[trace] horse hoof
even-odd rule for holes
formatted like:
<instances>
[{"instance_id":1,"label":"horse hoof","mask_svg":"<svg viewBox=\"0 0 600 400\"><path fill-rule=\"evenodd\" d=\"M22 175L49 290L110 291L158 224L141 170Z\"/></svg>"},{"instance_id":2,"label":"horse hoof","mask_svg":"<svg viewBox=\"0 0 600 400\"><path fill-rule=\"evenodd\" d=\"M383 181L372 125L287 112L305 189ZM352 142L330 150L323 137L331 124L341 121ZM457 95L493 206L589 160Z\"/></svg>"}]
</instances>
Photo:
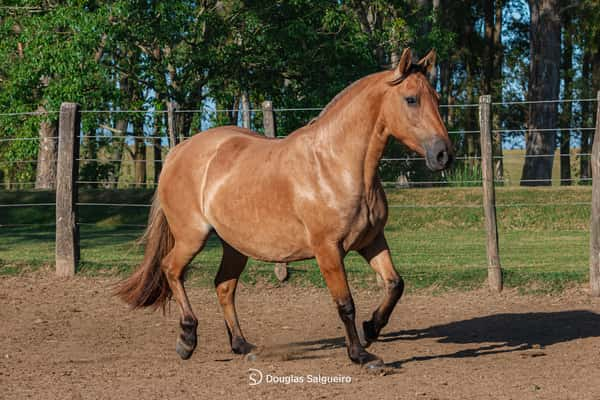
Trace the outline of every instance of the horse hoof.
<instances>
[{"instance_id":1,"label":"horse hoof","mask_svg":"<svg viewBox=\"0 0 600 400\"><path fill-rule=\"evenodd\" d=\"M385 365L381 359L375 359L371 361L370 361L363 365L363 368L369 372L378 373L383 369Z\"/></svg>"},{"instance_id":2,"label":"horse hoof","mask_svg":"<svg viewBox=\"0 0 600 400\"><path fill-rule=\"evenodd\" d=\"M195 346L190 346L185 343L180 339L178 338L176 345L176 351L180 357L184 360L186 360L190 358L193 353Z\"/></svg>"},{"instance_id":3,"label":"horse hoof","mask_svg":"<svg viewBox=\"0 0 600 400\"><path fill-rule=\"evenodd\" d=\"M363 349L361 349L356 353L349 353L350 358L354 363L358 364L363 367L366 367L370 365L375 366L379 364L383 365L383 361L373 354L370 353Z\"/></svg>"},{"instance_id":4,"label":"horse hoof","mask_svg":"<svg viewBox=\"0 0 600 400\"><path fill-rule=\"evenodd\" d=\"M241 338L234 338L232 342L232 350L235 354L239 354L244 355L251 353L252 351L256 349L256 348L257 347Z\"/></svg>"}]
</instances>

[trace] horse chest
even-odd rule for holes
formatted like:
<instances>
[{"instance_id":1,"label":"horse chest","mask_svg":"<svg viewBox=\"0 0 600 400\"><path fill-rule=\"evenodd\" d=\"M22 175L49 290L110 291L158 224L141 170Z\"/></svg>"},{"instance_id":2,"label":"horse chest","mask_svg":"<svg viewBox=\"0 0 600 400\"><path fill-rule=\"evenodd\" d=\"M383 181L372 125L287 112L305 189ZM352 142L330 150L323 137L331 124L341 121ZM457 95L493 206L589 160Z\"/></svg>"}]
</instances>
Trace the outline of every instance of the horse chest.
<instances>
[{"instance_id":1,"label":"horse chest","mask_svg":"<svg viewBox=\"0 0 600 400\"><path fill-rule=\"evenodd\" d=\"M387 220L387 205L383 191L376 193L376 195L361 202L357 210L356 216L348 228L348 233L343 241L343 246L347 251L352 250L357 250L362 248L371 242L384 227Z\"/></svg>"}]
</instances>

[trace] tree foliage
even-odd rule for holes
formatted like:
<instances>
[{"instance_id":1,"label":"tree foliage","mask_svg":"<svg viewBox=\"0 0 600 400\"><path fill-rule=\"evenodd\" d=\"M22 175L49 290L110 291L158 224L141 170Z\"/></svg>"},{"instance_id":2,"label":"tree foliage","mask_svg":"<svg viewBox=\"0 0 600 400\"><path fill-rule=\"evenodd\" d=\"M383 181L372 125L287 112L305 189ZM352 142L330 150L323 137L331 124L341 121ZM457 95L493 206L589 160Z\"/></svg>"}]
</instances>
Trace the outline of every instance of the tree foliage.
<instances>
[{"instance_id":1,"label":"tree foliage","mask_svg":"<svg viewBox=\"0 0 600 400\"><path fill-rule=\"evenodd\" d=\"M436 47L439 64L436 84L444 104L475 103L479 95L490 92L495 100L526 100L530 79L530 6L523 0L473 0L457 2L446 0L315 0L221 0L6 0L0 8L0 112L40 111L38 116L0 116L0 137L39 137L44 123L56 124L61 101L79 102L86 110L165 110L167 102L176 102L181 109L207 110L201 113L177 113L178 135L185 137L214 124L239 124L241 108L259 109L263 100L271 100L276 108L322 107L340 90L362 76L394 65L403 47L411 46L418 55ZM573 64L569 83L573 97L592 97L600 82L600 5L595 0L555 1L561 21L571 21ZM163 115L93 113L84 115L83 132L90 137L82 144L87 157L121 158L128 156L145 161L144 139L135 141L110 139L117 132L132 136L166 135L167 122ZM39 153L38 140L0 142L1 160L35 160ZM528 115L525 107L497 107L494 127L507 129L527 127ZM471 130L476 128L476 110L450 108L441 110L450 130ZM316 111L277 112L278 135L287 134L315 117ZM432 179L416 161L385 166L386 179L425 177ZM81 169L88 180L122 180L118 165L84 164ZM0 164L6 181L31 181L36 174L35 163ZM454 138L460 156L478 156L477 138L459 134ZM585 105L568 109L574 125L591 125L593 108ZM495 139L497 152L508 146L524 146L522 135L516 131ZM591 138L583 132L574 132L570 140L581 143L581 149L591 148ZM397 143L387 150L395 158L409 153ZM261 112L251 112L253 129L262 130ZM587 164L582 157L582 176ZM209 112L216 108L227 112Z\"/></svg>"}]
</instances>

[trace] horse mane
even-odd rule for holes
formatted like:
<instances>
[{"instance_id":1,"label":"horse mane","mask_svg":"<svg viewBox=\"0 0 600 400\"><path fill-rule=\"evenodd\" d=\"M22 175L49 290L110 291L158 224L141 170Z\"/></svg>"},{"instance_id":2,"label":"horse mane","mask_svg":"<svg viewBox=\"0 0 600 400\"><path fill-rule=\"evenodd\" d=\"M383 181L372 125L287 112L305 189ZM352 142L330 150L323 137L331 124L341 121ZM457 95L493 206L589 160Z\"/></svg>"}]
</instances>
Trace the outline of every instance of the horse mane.
<instances>
[{"instance_id":1,"label":"horse mane","mask_svg":"<svg viewBox=\"0 0 600 400\"><path fill-rule=\"evenodd\" d=\"M364 79L368 78L379 73L374 73L355 81L349 85L337 94L334 97L321 111L318 115L309 121L308 125L312 125L335 105L339 102L342 97L343 97L360 82ZM409 67L407 71L399 77L387 83L393 86L400 84L403 81L410 75L416 73L421 73L427 76L427 71L422 65L418 64L412 63Z\"/></svg>"},{"instance_id":2,"label":"horse mane","mask_svg":"<svg viewBox=\"0 0 600 400\"><path fill-rule=\"evenodd\" d=\"M334 96L334 97L321 111L318 115L309 121L308 125L312 125L336 104L338 103L340 99L359 83L364 77L362 79L356 80Z\"/></svg>"}]
</instances>

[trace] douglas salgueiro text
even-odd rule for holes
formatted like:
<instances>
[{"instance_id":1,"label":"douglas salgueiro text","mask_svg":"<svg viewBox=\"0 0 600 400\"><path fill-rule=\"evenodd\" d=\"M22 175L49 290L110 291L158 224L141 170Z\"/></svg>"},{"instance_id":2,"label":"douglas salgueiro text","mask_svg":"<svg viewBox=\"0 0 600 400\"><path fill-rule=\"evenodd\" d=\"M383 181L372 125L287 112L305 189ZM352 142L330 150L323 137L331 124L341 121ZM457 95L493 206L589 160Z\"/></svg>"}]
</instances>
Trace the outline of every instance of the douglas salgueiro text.
<instances>
[{"instance_id":1,"label":"douglas salgueiro text","mask_svg":"<svg viewBox=\"0 0 600 400\"><path fill-rule=\"evenodd\" d=\"M304 383L315 384L348 384L352 382L352 377L350 376L337 375L331 376L317 374L315 375L310 374L306 375L277 375L265 374L263 379L260 380L263 382L256 382L256 383L279 384L300 384Z\"/></svg>"}]
</instances>

